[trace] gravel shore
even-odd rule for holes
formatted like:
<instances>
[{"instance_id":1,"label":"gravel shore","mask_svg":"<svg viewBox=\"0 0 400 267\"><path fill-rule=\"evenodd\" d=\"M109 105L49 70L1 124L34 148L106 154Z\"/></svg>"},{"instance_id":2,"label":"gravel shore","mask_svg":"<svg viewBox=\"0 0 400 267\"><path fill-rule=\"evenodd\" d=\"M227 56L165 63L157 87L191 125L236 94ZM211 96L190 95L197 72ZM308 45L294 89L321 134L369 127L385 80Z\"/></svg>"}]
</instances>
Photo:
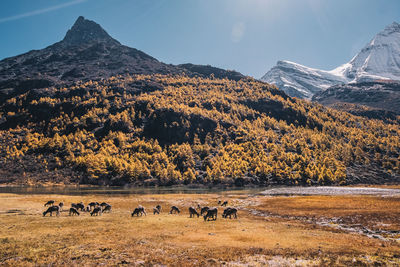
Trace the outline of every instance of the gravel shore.
<instances>
[{"instance_id":1,"label":"gravel shore","mask_svg":"<svg viewBox=\"0 0 400 267\"><path fill-rule=\"evenodd\" d=\"M400 189L375 188L373 187L347 187L325 186L321 186L317 187L290 187L274 188L266 190L259 194L272 196L281 195L370 195L387 196L391 196L400 195Z\"/></svg>"}]
</instances>

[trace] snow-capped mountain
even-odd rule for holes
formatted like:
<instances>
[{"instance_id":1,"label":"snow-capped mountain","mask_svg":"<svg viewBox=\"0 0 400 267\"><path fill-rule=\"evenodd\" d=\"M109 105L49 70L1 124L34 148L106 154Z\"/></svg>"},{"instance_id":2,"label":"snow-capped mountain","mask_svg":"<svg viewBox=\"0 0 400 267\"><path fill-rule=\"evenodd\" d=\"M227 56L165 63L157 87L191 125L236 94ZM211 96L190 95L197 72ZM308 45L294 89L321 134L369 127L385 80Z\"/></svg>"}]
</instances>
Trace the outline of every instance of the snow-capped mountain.
<instances>
[{"instance_id":1,"label":"snow-capped mountain","mask_svg":"<svg viewBox=\"0 0 400 267\"><path fill-rule=\"evenodd\" d=\"M379 33L349 62L331 71L327 71L310 68L302 65L287 61L278 61L277 65L264 75L261 79L262 80L275 85L286 92L291 96L310 99L316 93L324 90L334 85L346 83L381 80L400 80L400 24L394 22Z\"/></svg>"},{"instance_id":2,"label":"snow-capped mountain","mask_svg":"<svg viewBox=\"0 0 400 267\"><path fill-rule=\"evenodd\" d=\"M336 84L347 83L347 80L341 75L337 75L331 71L327 71L310 68L299 64L288 61L278 61L277 65L275 66L260 79L266 82L277 86L277 87L286 92L290 96L309 99L316 93L322 90L324 90Z\"/></svg>"},{"instance_id":3,"label":"snow-capped mountain","mask_svg":"<svg viewBox=\"0 0 400 267\"><path fill-rule=\"evenodd\" d=\"M377 34L367 46L366 46L348 63L335 70L338 75L342 74L350 80L359 82L369 80L383 79L400 80L400 24L395 22L388 26L381 32Z\"/></svg>"}]
</instances>

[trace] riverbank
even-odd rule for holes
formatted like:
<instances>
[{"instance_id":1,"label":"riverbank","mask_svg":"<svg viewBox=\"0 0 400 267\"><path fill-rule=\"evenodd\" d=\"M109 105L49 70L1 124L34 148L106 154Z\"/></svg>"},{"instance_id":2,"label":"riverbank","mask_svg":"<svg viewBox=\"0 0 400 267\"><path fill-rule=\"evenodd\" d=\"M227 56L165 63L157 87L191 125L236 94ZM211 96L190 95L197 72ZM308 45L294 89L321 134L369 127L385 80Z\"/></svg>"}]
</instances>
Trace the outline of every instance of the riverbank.
<instances>
[{"instance_id":1,"label":"riverbank","mask_svg":"<svg viewBox=\"0 0 400 267\"><path fill-rule=\"evenodd\" d=\"M268 187L248 186L239 187L235 186L218 185L210 186L194 184L185 185L163 186L143 186L139 187L129 186L107 186L85 185L75 185L51 184L31 186L27 185L0 185L0 193L29 194L50 194L73 195L102 194L114 195L115 194L202 194L213 193L228 194L232 192L239 194L257 194L275 196L304 195L302 196L313 195L400 195L400 185L393 184L387 185L367 185L363 184L359 185L343 186L293 186L289 187L283 186L272 186Z\"/></svg>"},{"instance_id":2,"label":"riverbank","mask_svg":"<svg viewBox=\"0 0 400 267\"><path fill-rule=\"evenodd\" d=\"M76 185L53 185L51 186L0 186L0 193L25 194L47 194L70 195L88 195L92 194L105 195L124 195L147 194L211 194L216 193L223 194L227 194L231 193L248 195L253 194L258 194L267 188L263 187L234 187L214 186L216 187L181 185L183 186L156 186L140 187L118 186L96 186L84 185L80 186Z\"/></svg>"},{"instance_id":3,"label":"riverbank","mask_svg":"<svg viewBox=\"0 0 400 267\"><path fill-rule=\"evenodd\" d=\"M373 186L368 187L354 186L349 187L327 186L318 186L314 187L287 187L271 188L264 191L259 194L270 196L277 196L284 195L303 196L316 195L335 196L358 195L367 195L390 196L400 196L400 186L384 187L371 187Z\"/></svg>"}]
</instances>

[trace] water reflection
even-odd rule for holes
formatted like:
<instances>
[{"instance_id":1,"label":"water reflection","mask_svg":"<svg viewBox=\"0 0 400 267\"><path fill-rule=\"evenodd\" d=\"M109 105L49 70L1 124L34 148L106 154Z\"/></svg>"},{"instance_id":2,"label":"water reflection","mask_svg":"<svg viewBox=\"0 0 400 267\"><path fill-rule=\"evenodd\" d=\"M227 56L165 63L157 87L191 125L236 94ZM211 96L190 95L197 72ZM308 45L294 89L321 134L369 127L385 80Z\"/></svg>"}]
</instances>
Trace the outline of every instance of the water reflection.
<instances>
[{"instance_id":1,"label":"water reflection","mask_svg":"<svg viewBox=\"0 0 400 267\"><path fill-rule=\"evenodd\" d=\"M212 188L204 187L194 188L181 186L169 187L117 187L87 186L59 186L43 187L21 186L5 186L0 188L0 193L29 194L50 194L73 195L90 195L94 194L105 195L115 195L144 194L205 194L209 193L230 194L253 194L260 193L267 188Z\"/></svg>"}]
</instances>

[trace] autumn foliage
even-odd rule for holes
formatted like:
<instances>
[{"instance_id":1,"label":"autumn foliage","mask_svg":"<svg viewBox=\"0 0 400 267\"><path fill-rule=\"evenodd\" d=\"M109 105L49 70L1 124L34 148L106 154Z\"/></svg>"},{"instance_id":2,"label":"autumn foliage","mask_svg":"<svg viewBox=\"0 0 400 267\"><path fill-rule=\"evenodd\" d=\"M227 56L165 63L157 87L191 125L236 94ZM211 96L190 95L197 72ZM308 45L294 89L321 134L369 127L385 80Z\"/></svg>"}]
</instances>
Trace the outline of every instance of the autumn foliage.
<instances>
[{"instance_id":1,"label":"autumn foliage","mask_svg":"<svg viewBox=\"0 0 400 267\"><path fill-rule=\"evenodd\" d=\"M378 120L371 120L290 97L270 85L248 78L237 81L223 79L160 75L114 76L105 80L80 83L67 87L31 90L25 93L2 100L0 110L1 142L0 147L0 168L6 169L9 163L39 157L45 159L51 156L52 168L71 168L83 174L80 183L133 184L222 183L242 185L248 183L260 184L313 185L341 184L359 182L377 182L367 177L379 176L386 181L395 181L400 176L400 126L396 123L391 124Z\"/></svg>"}]
</instances>

